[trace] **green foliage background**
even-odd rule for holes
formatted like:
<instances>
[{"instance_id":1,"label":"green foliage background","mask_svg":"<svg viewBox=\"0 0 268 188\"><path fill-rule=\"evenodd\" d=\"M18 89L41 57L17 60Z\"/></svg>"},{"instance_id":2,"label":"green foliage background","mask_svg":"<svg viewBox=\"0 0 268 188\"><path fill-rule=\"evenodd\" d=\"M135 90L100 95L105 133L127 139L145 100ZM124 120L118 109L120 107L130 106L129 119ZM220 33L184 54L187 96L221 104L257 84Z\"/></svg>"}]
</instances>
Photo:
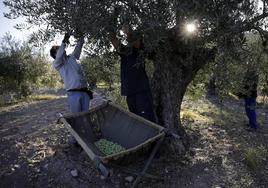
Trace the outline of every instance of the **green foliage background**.
<instances>
[{"instance_id":1,"label":"green foliage background","mask_svg":"<svg viewBox=\"0 0 268 188\"><path fill-rule=\"evenodd\" d=\"M32 91L42 87L56 87L59 83L59 78L58 73L52 69L51 65L42 53L43 52L33 52L33 48L27 43L22 43L13 39L11 35L7 34L2 38L0 50L0 96L7 96L8 101L10 102L17 99L21 99L30 95Z\"/></svg>"}]
</instances>

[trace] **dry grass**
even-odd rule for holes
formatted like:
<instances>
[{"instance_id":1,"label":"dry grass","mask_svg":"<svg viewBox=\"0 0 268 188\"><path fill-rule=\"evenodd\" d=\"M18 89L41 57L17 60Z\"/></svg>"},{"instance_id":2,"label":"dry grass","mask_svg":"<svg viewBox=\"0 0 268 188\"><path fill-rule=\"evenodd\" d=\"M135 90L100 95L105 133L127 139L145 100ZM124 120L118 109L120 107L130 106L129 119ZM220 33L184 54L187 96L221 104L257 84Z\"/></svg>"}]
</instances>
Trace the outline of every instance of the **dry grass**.
<instances>
[{"instance_id":1,"label":"dry grass","mask_svg":"<svg viewBox=\"0 0 268 188\"><path fill-rule=\"evenodd\" d=\"M263 158L267 155L267 151L265 147L263 146L259 146L261 147L253 148L247 148L249 149L245 150L244 157L244 163L252 170L256 170L257 168L261 166Z\"/></svg>"},{"instance_id":2,"label":"dry grass","mask_svg":"<svg viewBox=\"0 0 268 188\"><path fill-rule=\"evenodd\" d=\"M29 97L29 100L35 101L46 100L52 100L62 98L62 96L51 95L47 94L42 94L44 95L33 95Z\"/></svg>"},{"instance_id":3,"label":"dry grass","mask_svg":"<svg viewBox=\"0 0 268 188\"><path fill-rule=\"evenodd\" d=\"M258 103L262 103L267 105L268 103L268 96L258 96L256 100L257 100Z\"/></svg>"},{"instance_id":4,"label":"dry grass","mask_svg":"<svg viewBox=\"0 0 268 188\"><path fill-rule=\"evenodd\" d=\"M212 119L207 116L204 116L200 114L199 113L192 110L185 110L181 112L181 118L183 121L187 121L192 122L197 121L203 123L211 123L212 121Z\"/></svg>"},{"instance_id":5,"label":"dry grass","mask_svg":"<svg viewBox=\"0 0 268 188\"><path fill-rule=\"evenodd\" d=\"M45 94L40 94L42 95L32 95L24 99L22 99L15 101L11 103L0 103L0 112L7 111L8 111L17 107L21 106L25 106L25 107L30 104L34 102L40 101L53 100L65 97L67 96L61 96Z\"/></svg>"},{"instance_id":6,"label":"dry grass","mask_svg":"<svg viewBox=\"0 0 268 188\"><path fill-rule=\"evenodd\" d=\"M97 88L101 89L105 89L109 88L109 85L107 83L103 82L99 82L95 85L97 85Z\"/></svg>"},{"instance_id":7,"label":"dry grass","mask_svg":"<svg viewBox=\"0 0 268 188\"><path fill-rule=\"evenodd\" d=\"M204 98L201 100L190 101L188 99L187 101L184 105L181 112L181 119L184 120L192 122L198 122L204 124L214 124L219 125L234 124L238 123L238 119L243 119L243 114L238 114L235 109L230 109L228 110L224 107L220 107L214 104L210 101ZM188 107L188 102L192 103L191 108L189 105ZM235 111L235 113L232 112Z\"/></svg>"}]
</instances>

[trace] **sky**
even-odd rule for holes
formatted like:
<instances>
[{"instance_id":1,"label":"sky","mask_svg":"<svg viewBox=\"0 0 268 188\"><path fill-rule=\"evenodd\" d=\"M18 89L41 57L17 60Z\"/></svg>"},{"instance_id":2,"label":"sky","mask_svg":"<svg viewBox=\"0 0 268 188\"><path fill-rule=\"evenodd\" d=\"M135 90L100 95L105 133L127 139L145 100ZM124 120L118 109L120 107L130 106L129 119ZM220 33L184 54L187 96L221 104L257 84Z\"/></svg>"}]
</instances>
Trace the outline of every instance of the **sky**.
<instances>
[{"instance_id":1,"label":"sky","mask_svg":"<svg viewBox=\"0 0 268 188\"><path fill-rule=\"evenodd\" d=\"M3 1L4 0L0 0L0 38L2 38L5 33L10 32L11 35L15 37L15 38L23 41L26 40L29 35L27 31L20 31L14 28L14 27L16 24L24 22L24 19L22 18L20 18L12 20L4 17L3 13L7 13L9 12L8 8L4 6Z\"/></svg>"},{"instance_id":2,"label":"sky","mask_svg":"<svg viewBox=\"0 0 268 188\"><path fill-rule=\"evenodd\" d=\"M33 30L18 30L13 27L17 24L19 24L25 22L25 19L23 18L13 19L9 19L4 17L4 13L8 13L9 11L9 9L3 5L3 0L0 0L0 40L2 39L5 34L9 32L16 40L25 41L27 41L27 39ZM54 41L50 43L45 46L44 47L45 52L49 52L51 45L56 45L54 44L60 45L60 43L62 39L58 37ZM66 53L70 53L71 51L72 50L68 48ZM47 53L47 54L49 58L49 53Z\"/></svg>"},{"instance_id":3,"label":"sky","mask_svg":"<svg viewBox=\"0 0 268 188\"><path fill-rule=\"evenodd\" d=\"M25 20L24 18L20 18L12 20L12 19L5 18L3 14L9 12L9 9L3 5L3 0L0 0L0 41L7 32L8 32L17 40L23 41L27 41L27 39L33 30L18 30L13 27L17 24L19 24L25 22ZM45 54L48 59L52 60L52 59L49 54L49 51L52 45L60 45L60 44L62 40L63 36L60 35L55 37L55 40L44 46L44 50ZM67 54L71 53L73 50L73 48L72 47L68 47L66 50ZM73 43L72 37L71 39L71 43Z\"/></svg>"}]
</instances>

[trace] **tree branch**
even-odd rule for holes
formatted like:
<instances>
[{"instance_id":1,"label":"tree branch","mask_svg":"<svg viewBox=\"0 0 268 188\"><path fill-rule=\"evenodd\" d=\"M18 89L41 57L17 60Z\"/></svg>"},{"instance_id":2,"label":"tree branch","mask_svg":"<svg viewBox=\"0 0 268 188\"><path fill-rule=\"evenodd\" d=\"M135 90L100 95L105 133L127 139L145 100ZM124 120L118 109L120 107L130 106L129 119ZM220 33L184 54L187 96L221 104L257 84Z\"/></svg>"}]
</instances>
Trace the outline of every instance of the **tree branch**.
<instances>
[{"instance_id":1,"label":"tree branch","mask_svg":"<svg viewBox=\"0 0 268 188\"><path fill-rule=\"evenodd\" d=\"M261 20L262 19L266 18L268 16L268 12L264 12L264 13L253 18L248 24L253 24Z\"/></svg>"}]
</instances>

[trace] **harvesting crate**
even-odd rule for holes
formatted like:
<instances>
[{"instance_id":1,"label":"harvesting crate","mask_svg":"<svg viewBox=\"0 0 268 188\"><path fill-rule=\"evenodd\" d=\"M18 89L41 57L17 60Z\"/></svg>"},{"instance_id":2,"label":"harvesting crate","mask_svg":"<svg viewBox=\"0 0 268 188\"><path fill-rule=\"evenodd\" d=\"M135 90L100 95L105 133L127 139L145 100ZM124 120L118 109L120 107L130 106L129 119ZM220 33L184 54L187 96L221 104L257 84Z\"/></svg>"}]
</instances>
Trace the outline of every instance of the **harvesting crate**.
<instances>
[{"instance_id":1,"label":"harvesting crate","mask_svg":"<svg viewBox=\"0 0 268 188\"><path fill-rule=\"evenodd\" d=\"M141 174L143 176L156 152L163 140L165 136L164 128L139 116L127 111L116 105L107 101L102 104L86 112L73 113L68 115L61 116L60 119L78 142L105 177L109 176L109 170L107 169L107 165L112 162L131 161L136 154L146 153L151 152L150 156ZM110 155L105 155L93 144L101 138L103 138L123 146L126 150ZM153 145L153 149L151 149Z\"/></svg>"}]
</instances>

